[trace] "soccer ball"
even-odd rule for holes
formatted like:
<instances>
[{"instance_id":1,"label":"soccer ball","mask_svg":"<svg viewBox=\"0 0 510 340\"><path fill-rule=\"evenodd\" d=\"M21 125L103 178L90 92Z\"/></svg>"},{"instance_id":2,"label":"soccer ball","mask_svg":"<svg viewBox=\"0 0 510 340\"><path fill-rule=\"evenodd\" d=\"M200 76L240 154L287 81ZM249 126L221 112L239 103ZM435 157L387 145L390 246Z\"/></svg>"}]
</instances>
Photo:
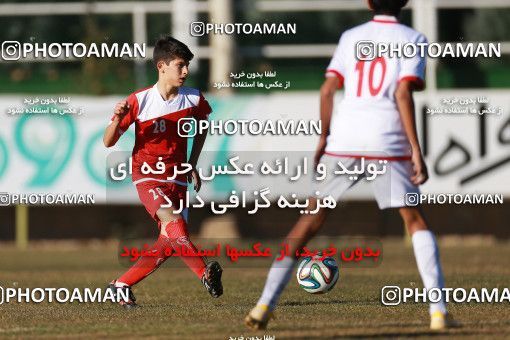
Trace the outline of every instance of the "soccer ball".
<instances>
[{"instance_id":1,"label":"soccer ball","mask_svg":"<svg viewBox=\"0 0 510 340\"><path fill-rule=\"evenodd\" d=\"M312 257L305 257L299 263L296 275L298 283L307 293L318 294L326 293L334 287L339 277L339 269L335 260L331 257L327 257L322 260L322 255L319 253Z\"/></svg>"}]
</instances>

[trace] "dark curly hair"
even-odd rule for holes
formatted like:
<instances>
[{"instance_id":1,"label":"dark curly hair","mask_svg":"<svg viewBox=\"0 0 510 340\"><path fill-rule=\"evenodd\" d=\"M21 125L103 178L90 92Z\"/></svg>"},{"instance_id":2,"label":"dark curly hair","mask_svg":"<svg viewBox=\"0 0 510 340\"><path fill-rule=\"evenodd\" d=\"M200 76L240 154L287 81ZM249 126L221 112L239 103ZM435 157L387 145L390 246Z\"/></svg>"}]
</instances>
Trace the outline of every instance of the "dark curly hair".
<instances>
[{"instance_id":1,"label":"dark curly hair","mask_svg":"<svg viewBox=\"0 0 510 340\"><path fill-rule=\"evenodd\" d=\"M190 50L187 45L169 35L160 37L156 42L153 53L153 61L156 66L159 61L163 60L167 63L176 58L181 58L189 62L193 59L194 55Z\"/></svg>"},{"instance_id":2,"label":"dark curly hair","mask_svg":"<svg viewBox=\"0 0 510 340\"><path fill-rule=\"evenodd\" d=\"M398 16L401 10L408 2L408 0L369 0L372 8L376 14L388 14Z\"/></svg>"}]
</instances>

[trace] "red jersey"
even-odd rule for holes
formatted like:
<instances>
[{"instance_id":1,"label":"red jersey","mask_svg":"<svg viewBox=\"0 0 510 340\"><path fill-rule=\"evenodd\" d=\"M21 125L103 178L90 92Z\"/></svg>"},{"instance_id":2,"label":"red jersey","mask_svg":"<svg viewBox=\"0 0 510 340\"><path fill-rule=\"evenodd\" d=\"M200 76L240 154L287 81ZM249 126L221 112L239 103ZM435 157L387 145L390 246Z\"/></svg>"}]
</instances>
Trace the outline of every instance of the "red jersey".
<instances>
[{"instance_id":1,"label":"red jersey","mask_svg":"<svg viewBox=\"0 0 510 340\"><path fill-rule=\"evenodd\" d=\"M167 101L163 99L155 84L154 86L140 90L129 95L127 99L130 107L128 112L119 123L119 128L121 133L125 132L131 124L135 122L135 144L132 154L132 180L135 185L142 182L154 180L160 182L166 182L168 176L172 176L175 164L181 170L180 163L187 163L187 137L178 136L178 120L185 117L198 120L207 119L212 109L199 90L185 87L181 87L176 97ZM151 173L143 174L141 170L145 161L152 169L157 170L156 165L158 161L164 162L166 171L162 174ZM173 182L183 185L187 185L185 175L178 175Z\"/></svg>"}]
</instances>

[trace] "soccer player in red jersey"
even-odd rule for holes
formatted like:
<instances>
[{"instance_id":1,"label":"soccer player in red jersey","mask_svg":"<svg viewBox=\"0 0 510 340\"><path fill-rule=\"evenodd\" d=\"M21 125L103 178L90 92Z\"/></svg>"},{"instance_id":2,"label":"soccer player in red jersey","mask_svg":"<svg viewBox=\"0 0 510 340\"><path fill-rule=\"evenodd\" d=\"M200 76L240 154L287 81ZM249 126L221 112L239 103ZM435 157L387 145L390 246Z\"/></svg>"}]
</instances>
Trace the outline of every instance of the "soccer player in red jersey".
<instances>
[{"instance_id":1,"label":"soccer player in red jersey","mask_svg":"<svg viewBox=\"0 0 510 340\"><path fill-rule=\"evenodd\" d=\"M189 159L187 159L187 138L178 134L178 123L181 118L192 118L198 120L208 119L211 109L208 103L199 90L182 86L188 75L189 62L195 57L185 44L169 36L165 36L156 42L153 54L153 60L158 72L158 80L155 85L136 91L115 106L113 117L105 131L103 140L106 147L112 147L133 122L134 123L136 139L132 155L132 180L137 189L139 197L149 214L157 221L160 233L158 239L152 247L152 252L157 252L157 256L143 256L124 274L110 283L109 288L116 294L118 289L128 289L130 297L129 301L120 303L127 309L138 305L130 287L141 281L155 270L166 260L165 249L186 248L186 253L193 256L180 256L186 265L196 274L211 295L216 298L222 295L223 289L221 281L222 269L218 262L214 261L206 263L189 238L185 216L175 213L174 207L179 206L178 202L185 197L188 181L192 181L197 192L202 184L195 168L206 137L206 131L196 134ZM164 162L166 172L159 174L143 174L141 170L144 162L154 169L158 162ZM174 168L186 162L192 166L191 171L175 176ZM169 201L173 203L170 207L160 207Z\"/></svg>"}]
</instances>

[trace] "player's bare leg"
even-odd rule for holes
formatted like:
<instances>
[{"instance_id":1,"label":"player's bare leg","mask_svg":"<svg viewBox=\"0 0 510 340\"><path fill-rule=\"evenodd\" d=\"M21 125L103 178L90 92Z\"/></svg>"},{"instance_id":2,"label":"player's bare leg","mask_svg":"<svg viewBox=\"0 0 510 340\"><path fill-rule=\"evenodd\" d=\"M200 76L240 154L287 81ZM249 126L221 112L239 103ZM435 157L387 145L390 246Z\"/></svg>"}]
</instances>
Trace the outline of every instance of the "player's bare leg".
<instances>
[{"instance_id":1,"label":"player's bare leg","mask_svg":"<svg viewBox=\"0 0 510 340\"><path fill-rule=\"evenodd\" d=\"M289 245L289 250L291 254L295 254L295 252L307 244L310 239L319 231L323 224L326 218L327 213L327 209L320 209L316 214L308 215L302 215L293 228L289 233L286 238L285 243ZM315 210L317 202L317 198L310 198L310 205L307 210Z\"/></svg>"},{"instance_id":2,"label":"player's bare leg","mask_svg":"<svg viewBox=\"0 0 510 340\"><path fill-rule=\"evenodd\" d=\"M296 262L296 251L306 245L309 240L319 231L323 224L327 214L327 210L322 207L316 214L310 215L304 215L299 219L285 239L286 244L288 244L290 256L286 256L280 261L274 261L269 271L263 292L256 305L245 318L245 324L252 329L265 329L280 296L289 281ZM310 198L310 202L308 210L313 210L316 208L317 198Z\"/></svg>"},{"instance_id":3,"label":"player's bare leg","mask_svg":"<svg viewBox=\"0 0 510 340\"><path fill-rule=\"evenodd\" d=\"M433 234L429 229L420 207L404 207L399 209L401 215L408 231L412 238L413 247L418 268L421 277L425 288L428 290L434 288L444 289L444 280L439 256L439 252L435 238ZM430 303L430 313L431 319L430 328L434 330L440 330L457 325L447 312L446 305L443 298L439 303Z\"/></svg>"}]
</instances>

